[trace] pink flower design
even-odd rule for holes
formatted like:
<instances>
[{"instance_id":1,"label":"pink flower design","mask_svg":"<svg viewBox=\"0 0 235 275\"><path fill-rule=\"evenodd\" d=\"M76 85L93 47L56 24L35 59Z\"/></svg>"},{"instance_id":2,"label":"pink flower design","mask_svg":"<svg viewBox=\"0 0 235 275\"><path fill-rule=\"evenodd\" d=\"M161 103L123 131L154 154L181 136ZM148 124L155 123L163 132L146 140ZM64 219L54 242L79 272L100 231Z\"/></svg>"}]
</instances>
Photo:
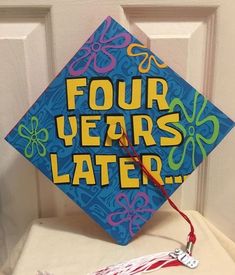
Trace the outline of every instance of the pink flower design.
<instances>
[{"instance_id":1,"label":"pink flower design","mask_svg":"<svg viewBox=\"0 0 235 275\"><path fill-rule=\"evenodd\" d=\"M123 209L112 213L108 215L107 220L110 225L115 226L128 222L129 224L129 232L132 237L135 235L135 228L140 229L142 224L148 220L154 211L155 210L147 207L149 203L149 198L147 194L143 192L138 192L131 203L130 202L126 194L122 193L119 193L115 198L116 203Z\"/></svg>"},{"instance_id":2,"label":"pink flower design","mask_svg":"<svg viewBox=\"0 0 235 275\"><path fill-rule=\"evenodd\" d=\"M95 38L95 33L92 35L80 50L82 52L83 50L83 55L78 58L70 64L69 69L69 73L73 76L77 76L83 74L88 68L92 61L93 61L94 70L98 73L106 73L112 70L116 65L116 59L109 51L109 49L120 49L125 47L130 44L131 39L131 35L127 32L123 32L115 35L110 38L105 38L105 37L109 30L110 26L112 22L112 18L108 17L105 21L105 26L103 31L98 39ZM101 67L97 65L97 60L102 58L105 62L105 66ZM122 43L117 43L117 40L119 40L122 39ZM116 39L116 43L115 42Z\"/></svg>"}]
</instances>

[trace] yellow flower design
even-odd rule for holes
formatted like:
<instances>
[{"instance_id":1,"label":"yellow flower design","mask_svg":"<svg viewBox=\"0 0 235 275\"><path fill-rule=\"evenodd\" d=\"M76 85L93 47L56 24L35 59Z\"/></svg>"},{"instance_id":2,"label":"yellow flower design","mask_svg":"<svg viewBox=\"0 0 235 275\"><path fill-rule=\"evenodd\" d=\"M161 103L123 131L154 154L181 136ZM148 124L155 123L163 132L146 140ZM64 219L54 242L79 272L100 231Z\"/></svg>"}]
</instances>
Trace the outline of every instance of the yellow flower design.
<instances>
[{"instance_id":1,"label":"yellow flower design","mask_svg":"<svg viewBox=\"0 0 235 275\"><path fill-rule=\"evenodd\" d=\"M133 43L129 45L127 49L127 54L130 56L134 57L139 56L143 56L143 58L138 67L139 72L144 73L148 73L151 67L151 66L152 60L158 68L162 69L167 67L168 66L164 63L159 63L159 62L154 55L149 53L148 51L148 48L141 44L135 43ZM137 49L137 51L134 50ZM145 50L146 48L147 50Z\"/></svg>"}]
</instances>

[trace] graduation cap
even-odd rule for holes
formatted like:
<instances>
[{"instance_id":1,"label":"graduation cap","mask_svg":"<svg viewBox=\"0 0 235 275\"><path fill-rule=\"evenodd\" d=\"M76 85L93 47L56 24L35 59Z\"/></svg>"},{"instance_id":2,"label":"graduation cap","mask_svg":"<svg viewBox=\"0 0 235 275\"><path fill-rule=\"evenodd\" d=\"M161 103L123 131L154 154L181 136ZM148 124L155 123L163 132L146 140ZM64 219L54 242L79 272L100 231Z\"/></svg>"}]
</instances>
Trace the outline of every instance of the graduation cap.
<instances>
[{"instance_id":1,"label":"graduation cap","mask_svg":"<svg viewBox=\"0 0 235 275\"><path fill-rule=\"evenodd\" d=\"M109 16L97 29L67 64L7 136L6 140L12 145L101 226L120 244L127 244L167 199L160 189L164 189L169 196L176 191L193 171L220 142L235 123L209 101L113 19ZM158 188L152 183L151 176L162 187Z\"/></svg>"}]
</instances>

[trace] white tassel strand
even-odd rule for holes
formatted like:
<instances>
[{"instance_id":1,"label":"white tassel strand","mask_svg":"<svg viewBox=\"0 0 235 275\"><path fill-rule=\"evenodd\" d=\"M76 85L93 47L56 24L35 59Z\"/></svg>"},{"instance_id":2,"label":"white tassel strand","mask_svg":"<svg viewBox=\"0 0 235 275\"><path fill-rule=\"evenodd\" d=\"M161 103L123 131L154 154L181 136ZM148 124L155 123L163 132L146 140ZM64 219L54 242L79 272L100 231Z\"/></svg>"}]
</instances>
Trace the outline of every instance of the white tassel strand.
<instances>
[{"instance_id":1,"label":"white tassel strand","mask_svg":"<svg viewBox=\"0 0 235 275\"><path fill-rule=\"evenodd\" d=\"M147 273L158 270L166 265L171 262L176 261L175 259L170 256L170 252L160 252L162 253L158 253L141 257L137 258L121 263L107 267L93 273L90 273L90 275L132 275L136 274ZM149 270L149 268L158 262L162 262L160 265L153 269Z\"/></svg>"}]
</instances>

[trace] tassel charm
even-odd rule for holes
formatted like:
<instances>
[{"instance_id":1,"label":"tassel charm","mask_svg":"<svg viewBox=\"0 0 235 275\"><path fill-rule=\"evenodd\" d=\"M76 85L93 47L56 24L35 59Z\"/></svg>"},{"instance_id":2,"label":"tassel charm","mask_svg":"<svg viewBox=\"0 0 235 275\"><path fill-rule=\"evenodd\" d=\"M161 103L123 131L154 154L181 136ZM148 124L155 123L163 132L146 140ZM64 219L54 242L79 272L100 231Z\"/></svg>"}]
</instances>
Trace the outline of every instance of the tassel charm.
<instances>
[{"instance_id":1,"label":"tassel charm","mask_svg":"<svg viewBox=\"0 0 235 275\"><path fill-rule=\"evenodd\" d=\"M184 265L192 269L196 268L199 264L199 260L197 260L194 258L188 253L183 251L184 250L178 249L174 249L176 250L172 253L170 253L170 255L171 257L176 259Z\"/></svg>"}]
</instances>

